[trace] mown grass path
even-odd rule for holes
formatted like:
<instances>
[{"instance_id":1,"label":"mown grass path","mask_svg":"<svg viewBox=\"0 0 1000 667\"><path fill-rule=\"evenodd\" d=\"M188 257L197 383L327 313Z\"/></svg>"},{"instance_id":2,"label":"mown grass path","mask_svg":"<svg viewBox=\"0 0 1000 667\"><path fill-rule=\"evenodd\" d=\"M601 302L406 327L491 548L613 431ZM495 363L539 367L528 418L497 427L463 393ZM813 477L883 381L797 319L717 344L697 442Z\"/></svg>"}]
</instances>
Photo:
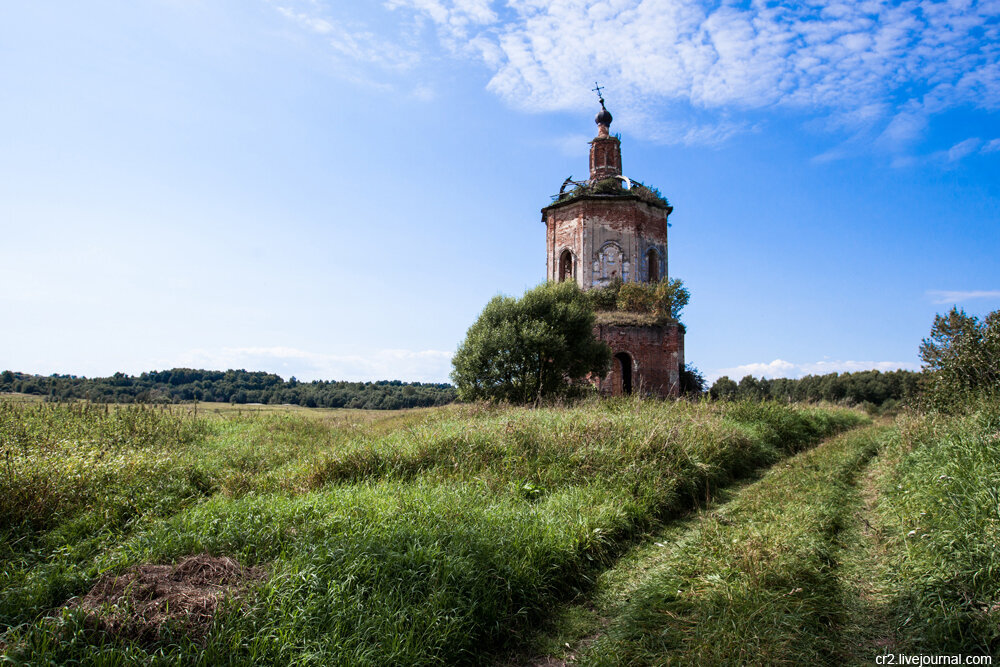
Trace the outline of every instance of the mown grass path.
<instances>
[{"instance_id":1,"label":"mown grass path","mask_svg":"<svg viewBox=\"0 0 1000 667\"><path fill-rule=\"evenodd\" d=\"M897 646L892 615L893 598L887 583L890 576L890 545L886 537L887 529L883 524L877 511L880 470L878 465L870 465L858 481L854 520L845 528L841 553L842 601L845 613L838 656L843 664L873 663L876 656L895 651Z\"/></svg>"},{"instance_id":2,"label":"mown grass path","mask_svg":"<svg viewBox=\"0 0 1000 667\"><path fill-rule=\"evenodd\" d=\"M587 599L562 608L533 646L544 657L520 662L552 665L578 662L585 664L836 664L864 662L887 649L887 622L877 584L880 541L871 517L873 480L864 473L889 427L876 425L862 428L827 440L812 449L775 465L757 481L744 483L719 494L711 505L663 529L621 558L615 566L602 574Z\"/></svg>"}]
</instances>

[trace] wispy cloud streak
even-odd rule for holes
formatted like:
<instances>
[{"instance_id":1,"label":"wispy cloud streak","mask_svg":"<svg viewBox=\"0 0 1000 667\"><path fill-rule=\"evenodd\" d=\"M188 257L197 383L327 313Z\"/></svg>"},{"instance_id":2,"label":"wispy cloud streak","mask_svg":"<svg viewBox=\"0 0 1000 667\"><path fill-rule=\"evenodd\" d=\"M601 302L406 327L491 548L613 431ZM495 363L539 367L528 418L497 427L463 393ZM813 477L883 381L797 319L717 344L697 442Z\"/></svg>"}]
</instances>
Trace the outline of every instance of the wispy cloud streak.
<instances>
[{"instance_id":1,"label":"wispy cloud streak","mask_svg":"<svg viewBox=\"0 0 1000 667\"><path fill-rule=\"evenodd\" d=\"M276 5L276 10L287 19L308 31L324 37L333 53L352 62L361 62L389 69L405 71L413 68L420 60L420 52L406 48L363 27L355 25L350 25L325 17L314 12L283 5Z\"/></svg>"},{"instance_id":2,"label":"wispy cloud streak","mask_svg":"<svg viewBox=\"0 0 1000 667\"><path fill-rule=\"evenodd\" d=\"M938 290L932 290L927 292L933 304L955 304L971 300L982 299L1000 299L1000 290L976 290L960 291Z\"/></svg>"}]
</instances>

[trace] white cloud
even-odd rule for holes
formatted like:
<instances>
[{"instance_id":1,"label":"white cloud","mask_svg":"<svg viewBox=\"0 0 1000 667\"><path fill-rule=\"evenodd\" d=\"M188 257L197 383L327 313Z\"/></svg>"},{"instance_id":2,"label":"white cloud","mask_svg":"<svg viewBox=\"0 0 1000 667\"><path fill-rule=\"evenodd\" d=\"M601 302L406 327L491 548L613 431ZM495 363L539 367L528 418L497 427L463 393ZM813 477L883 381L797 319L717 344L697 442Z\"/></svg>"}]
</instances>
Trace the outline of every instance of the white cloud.
<instances>
[{"instance_id":1,"label":"white cloud","mask_svg":"<svg viewBox=\"0 0 1000 667\"><path fill-rule=\"evenodd\" d=\"M196 349L172 358L159 360L152 365L157 368L188 367L224 370L241 368L249 370L273 372L287 379L292 376L304 381L319 380L342 380L357 381L394 380L432 382L448 382L453 352L437 350L418 350L387 349L355 354L335 354L314 352L279 346L275 347L254 347L224 348L212 350Z\"/></svg>"},{"instance_id":2,"label":"white cloud","mask_svg":"<svg viewBox=\"0 0 1000 667\"><path fill-rule=\"evenodd\" d=\"M936 163L948 165L952 165L977 152L982 153L982 140L974 137L961 141L947 149L938 151L922 156L905 155L897 156L892 162L892 167L909 167L929 163Z\"/></svg>"},{"instance_id":3,"label":"white cloud","mask_svg":"<svg viewBox=\"0 0 1000 667\"><path fill-rule=\"evenodd\" d=\"M960 160L976 151L982 141L977 138L970 138L956 144L946 151L946 160L949 162L955 162Z\"/></svg>"},{"instance_id":4,"label":"white cloud","mask_svg":"<svg viewBox=\"0 0 1000 667\"><path fill-rule=\"evenodd\" d=\"M781 377L799 378L809 375L820 375L832 373L854 372L870 370L890 371L900 369L919 370L919 366L913 363L892 361L823 360L814 362L794 363L779 359L769 362L760 362L744 364L728 368L722 368L706 374L707 379L712 382L725 375L736 381L747 375L772 379Z\"/></svg>"},{"instance_id":5,"label":"white cloud","mask_svg":"<svg viewBox=\"0 0 1000 667\"><path fill-rule=\"evenodd\" d=\"M411 95L413 98L422 102L430 102L434 100L436 96L436 92L432 87L425 85L418 85L412 90Z\"/></svg>"},{"instance_id":6,"label":"white cloud","mask_svg":"<svg viewBox=\"0 0 1000 667\"><path fill-rule=\"evenodd\" d=\"M433 21L444 28L443 37L467 40L470 29L480 26L494 23L499 19L490 6L490 0L454 0L450 2L444 2L440 0L387 0L384 5L390 9L407 8L427 15Z\"/></svg>"},{"instance_id":7,"label":"white cloud","mask_svg":"<svg viewBox=\"0 0 1000 667\"><path fill-rule=\"evenodd\" d=\"M980 152L984 154L1000 151L1000 138L994 139L988 142L981 148Z\"/></svg>"},{"instance_id":8,"label":"white cloud","mask_svg":"<svg viewBox=\"0 0 1000 667\"><path fill-rule=\"evenodd\" d=\"M511 0L498 10L500 3L483 0L390 0L388 6L420 15L437 25L444 44L460 56L477 55L494 73L487 87L512 105L532 111L574 110L594 104L590 89L595 78L607 84L609 104L625 129L672 142L714 143L742 129L739 124L721 125L725 131L700 131L676 120L693 112L713 114L782 107L824 115L830 127L874 128L882 148L896 153L921 138L931 116L962 104L991 110L1000 108L1000 2L939 2L924 0L777 4L758 0L733 5L690 0ZM724 118L698 124L713 127Z\"/></svg>"},{"instance_id":9,"label":"white cloud","mask_svg":"<svg viewBox=\"0 0 1000 667\"><path fill-rule=\"evenodd\" d=\"M814 362L798 364L798 377L805 375L818 375L836 372L855 372L867 370L891 371L900 369L909 370L919 370L919 366L913 363L894 361L858 361L848 360L844 361L834 360L826 360Z\"/></svg>"},{"instance_id":10,"label":"white cloud","mask_svg":"<svg viewBox=\"0 0 1000 667\"><path fill-rule=\"evenodd\" d=\"M927 126L928 122L926 114L921 111L908 110L899 113L892 118L877 140L881 146L890 150L901 149L913 143L921 137Z\"/></svg>"},{"instance_id":11,"label":"white cloud","mask_svg":"<svg viewBox=\"0 0 1000 667\"><path fill-rule=\"evenodd\" d=\"M637 113L630 124L634 131L651 140L666 143L677 143L685 145L719 146L734 136L756 131L759 126L745 121L734 121L724 118L709 122L688 120L676 121L659 119L645 114Z\"/></svg>"},{"instance_id":12,"label":"white cloud","mask_svg":"<svg viewBox=\"0 0 1000 667\"><path fill-rule=\"evenodd\" d=\"M934 304L954 304L975 299L1000 299L1000 290L978 290L960 291L938 290L932 290L927 292Z\"/></svg>"},{"instance_id":13,"label":"white cloud","mask_svg":"<svg viewBox=\"0 0 1000 667\"><path fill-rule=\"evenodd\" d=\"M305 30L322 36L327 42L332 54L353 63L365 63L389 70L408 71L420 62L422 54L418 50L404 47L397 41L384 38L359 25L351 25L317 15L315 8L299 9L284 5L276 5L276 10L287 19L295 23Z\"/></svg>"},{"instance_id":14,"label":"white cloud","mask_svg":"<svg viewBox=\"0 0 1000 667\"><path fill-rule=\"evenodd\" d=\"M796 371L797 365L777 358L776 360L766 363L761 362L745 364L728 368L718 369L710 375L714 378L720 377L725 375L737 380L747 375L753 375L759 377L787 377Z\"/></svg>"},{"instance_id":15,"label":"white cloud","mask_svg":"<svg viewBox=\"0 0 1000 667\"><path fill-rule=\"evenodd\" d=\"M813 157L811 161L821 164L847 158L857 154L860 148L851 144L854 142L846 142L842 144L827 150L820 154Z\"/></svg>"}]
</instances>

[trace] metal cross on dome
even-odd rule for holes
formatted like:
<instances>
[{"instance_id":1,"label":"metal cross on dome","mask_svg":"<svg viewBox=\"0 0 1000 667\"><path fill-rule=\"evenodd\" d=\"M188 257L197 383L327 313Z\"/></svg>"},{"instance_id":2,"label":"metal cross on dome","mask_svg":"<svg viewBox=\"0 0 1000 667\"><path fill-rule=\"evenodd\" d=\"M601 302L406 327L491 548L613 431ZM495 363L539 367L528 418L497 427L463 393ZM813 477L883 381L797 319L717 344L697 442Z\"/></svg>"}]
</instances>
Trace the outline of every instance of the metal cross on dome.
<instances>
[{"instance_id":1,"label":"metal cross on dome","mask_svg":"<svg viewBox=\"0 0 1000 667\"><path fill-rule=\"evenodd\" d=\"M603 88L595 81L595 88L593 89L592 90L598 93L599 100L603 103L603 97L602 92Z\"/></svg>"}]
</instances>

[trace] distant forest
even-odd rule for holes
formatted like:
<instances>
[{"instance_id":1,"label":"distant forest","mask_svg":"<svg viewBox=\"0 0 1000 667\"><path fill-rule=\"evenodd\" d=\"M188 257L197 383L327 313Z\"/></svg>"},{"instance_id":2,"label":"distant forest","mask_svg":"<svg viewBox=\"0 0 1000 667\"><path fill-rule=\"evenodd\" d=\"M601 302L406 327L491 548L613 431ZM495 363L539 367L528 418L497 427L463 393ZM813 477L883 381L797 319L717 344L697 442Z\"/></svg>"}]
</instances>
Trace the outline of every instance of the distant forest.
<instances>
[{"instance_id":1,"label":"distant forest","mask_svg":"<svg viewBox=\"0 0 1000 667\"><path fill-rule=\"evenodd\" d=\"M40 376L8 371L0 372L0 392L17 392L45 397L49 400L67 401L79 399L112 403L172 403L194 401L216 401L236 403L289 404L313 407L376 409L396 409L444 405L455 401L455 388L446 383L408 383L399 381L356 382L328 381L299 382L293 377L286 381L274 374L242 370L212 371L179 368L131 376L120 373L104 378L86 378L69 375Z\"/></svg>"},{"instance_id":2,"label":"distant forest","mask_svg":"<svg viewBox=\"0 0 1000 667\"><path fill-rule=\"evenodd\" d=\"M809 375L799 379L778 378L769 380L745 376L738 383L725 376L718 379L709 390L710 397L719 400L736 399L797 401L808 402L827 401L855 405L868 405L888 409L894 408L900 403L912 399L918 394L924 375L918 372L900 370L885 372L871 370L851 373L834 373L823 375Z\"/></svg>"},{"instance_id":3,"label":"distant forest","mask_svg":"<svg viewBox=\"0 0 1000 667\"><path fill-rule=\"evenodd\" d=\"M456 401L456 389L448 383L408 383L400 381L354 382L328 381L299 382L293 377L286 381L274 374L241 370L215 371L184 369L173 369L130 376L121 373L105 378L85 378L69 375L40 376L8 371L0 372L0 392L14 392L42 396L49 400L65 401L82 399L97 402L122 403L171 403L195 401L216 401L236 403L289 404L314 407L377 409L396 409L444 405ZM813 402L821 401L872 406L891 409L917 395L923 374L910 371L898 370L889 372L871 371L807 376L799 379L758 379L748 375L737 382L725 376L716 380L707 393L714 400L746 399Z\"/></svg>"}]
</instances>

